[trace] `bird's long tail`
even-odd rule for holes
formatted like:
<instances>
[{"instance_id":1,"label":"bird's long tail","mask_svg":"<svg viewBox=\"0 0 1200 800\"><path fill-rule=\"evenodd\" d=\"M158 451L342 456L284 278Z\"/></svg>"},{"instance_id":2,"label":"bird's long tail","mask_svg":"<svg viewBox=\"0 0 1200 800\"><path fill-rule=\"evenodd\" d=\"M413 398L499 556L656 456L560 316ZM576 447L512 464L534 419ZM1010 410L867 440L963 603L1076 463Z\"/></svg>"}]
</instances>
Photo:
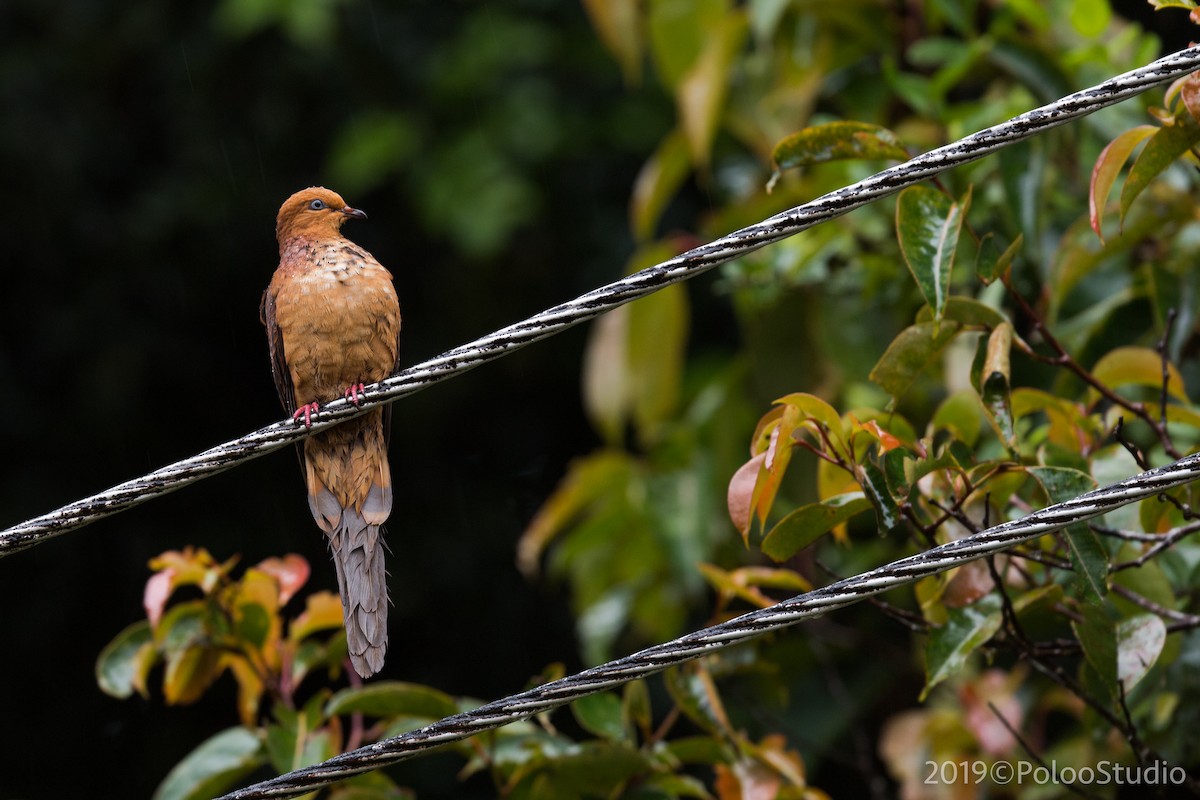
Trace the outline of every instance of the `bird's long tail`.
<instances>
[{"instance_id":1,"label":"bird's long tail","mask_svg":"<svg viewBox=\"0 0 1200 800\"><path fill-rule=\"evenodd\" d=\"M388 600L381 524L388 518L392 504L392 490L381 416L368 415L305 440L305 460L309 505L315 520L328 536L339 583L349 654L355 670L365 679L381 669L386 651Z\"/></svg>"}]
</instances>

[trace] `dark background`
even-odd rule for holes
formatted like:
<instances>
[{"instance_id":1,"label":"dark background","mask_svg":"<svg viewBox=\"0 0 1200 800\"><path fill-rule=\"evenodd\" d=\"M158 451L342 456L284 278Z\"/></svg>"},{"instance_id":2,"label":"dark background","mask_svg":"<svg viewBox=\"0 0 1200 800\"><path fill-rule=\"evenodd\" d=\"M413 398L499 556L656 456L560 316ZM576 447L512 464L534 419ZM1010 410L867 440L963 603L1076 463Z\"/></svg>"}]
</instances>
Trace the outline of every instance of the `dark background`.
<instances>
[{"instance_id":1,"label":"dark background","mask_svg":"<svg viewBox=\"0 0 1200 800\"><path fill-rule=\"evenodd\" d=\"M279 416L257 304L278 258L272 228L279 203L297 188L325 182L371 215L346 231L394 272L404 310L403 364L412 364L617 277L631 247L625 211L636 170L674 120L668 98L654 88L629 89L594 36L577 1L312 3L329 17L284 24L250 13L273 4L6 0L0 7L0 236L0 381L7 403L1 418L0 526L12 524L273 422ZM139 617L148 558L189 543L247 563L294 551L311 561L315 587L336 587L324 543L309 516L293 453L282 451L0 562L0 798L147 797L168 769L204 738L235 722L232 680L199 707L165 708L160 699L116 701L96 689L94 658L113 635ZM579 364L586 331L579 328L407 399L395 406L391 454L397 489L391 532L392 645L383 677L429 683L451 693L490 698L518 690L550 661L578 665L562 589L525 582L514 566L514 542L569 460L598 444L579 407ZM437 756L398 768L396 778L431 797L488 791L485 785L460 786ZM733 334L719 316L692 322L700 344ZM1129 0L1121 10L1150 20L1148 4ZM403 135L372 136L383 118ZM1178 31L1162 30L1171 50L1183 45ZM693 192L681 202L703 207L703 192Z\"/></svg>"}]
</instances>

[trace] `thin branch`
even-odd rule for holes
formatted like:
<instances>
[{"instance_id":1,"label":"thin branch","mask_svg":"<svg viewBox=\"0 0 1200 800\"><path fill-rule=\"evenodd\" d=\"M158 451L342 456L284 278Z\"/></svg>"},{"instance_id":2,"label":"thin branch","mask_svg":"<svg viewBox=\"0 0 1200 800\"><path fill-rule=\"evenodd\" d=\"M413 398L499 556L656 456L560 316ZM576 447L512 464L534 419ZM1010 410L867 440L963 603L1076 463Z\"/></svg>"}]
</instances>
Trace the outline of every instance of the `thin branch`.
<instances>
[{"instance_id":1,"label":"thin branch","mask_svg":"<svg viewBox=\"0 0 1200 800\"><path fill-rule=\"evenodd\" d=\"M1091 113L1200 68L1200 47L1191 47L899 164L854 184L703 245L452 350L367 387L359 409L342 399L327 404L310 430L299 429L289 420L280 422L0 532L0 556L8 555L129 508L300 440L319 431L505 355L670 285L696 276L726 262L926 180L953 167L975 161L1006 146Z\"/></svg>"}]
</instances>

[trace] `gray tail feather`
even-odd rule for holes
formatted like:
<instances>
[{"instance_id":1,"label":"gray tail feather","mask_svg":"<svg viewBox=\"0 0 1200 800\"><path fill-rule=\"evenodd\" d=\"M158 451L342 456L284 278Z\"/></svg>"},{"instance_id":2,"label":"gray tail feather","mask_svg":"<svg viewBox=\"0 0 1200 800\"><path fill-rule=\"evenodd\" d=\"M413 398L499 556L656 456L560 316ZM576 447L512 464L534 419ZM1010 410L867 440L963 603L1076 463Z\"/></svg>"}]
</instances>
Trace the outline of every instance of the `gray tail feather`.
<instances>
[{"instance_id":1,"label":"gray tail feather","mask_svg":"<svg viewBox=\"0 0 1200 800\"><path fill-rule=\"evenodd\" d=\"M365 679L382 669L387 645L388 630L387 625L388 603L383 539L380 520L374 512L372 500L380 501L384 498L369 498L361 513L354 508L340 509L337 522L328 533L342 601L349 654L356 672ZM325 489L314 501L314 516L319 520L332 518L330 503L336 508L336 503ZM380 490L372 487L372 495Z\"/></svg>"}]
</instances>

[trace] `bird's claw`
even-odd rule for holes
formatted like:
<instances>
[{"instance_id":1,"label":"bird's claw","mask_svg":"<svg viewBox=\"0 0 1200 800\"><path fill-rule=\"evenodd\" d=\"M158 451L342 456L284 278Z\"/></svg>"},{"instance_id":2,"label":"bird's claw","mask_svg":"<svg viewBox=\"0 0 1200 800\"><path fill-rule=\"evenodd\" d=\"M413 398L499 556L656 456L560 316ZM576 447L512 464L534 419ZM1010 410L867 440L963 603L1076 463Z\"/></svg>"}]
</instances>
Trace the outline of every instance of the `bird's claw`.
<instances>
[{"instance_id":1,"label":"bird's claw","mask_svg":"<svg viewBox=\"0 0 1200 800\"><path fill-rule=\"evenodd\" d=\"M359 395L363 393L365 389L364 383L360 382L349 387L348 387L343 396L357 407L360 405Z\"/></svg>"},{"instance_id":2,"label":"bird's claw","mask_svg":"<svg viewBox=\"0 0 1200 800\"><path fill-rule=\"evenodd\" d=\"M312 416L318 412L320 406L316 401L308 404L304 405L297 409L293 415L293 423L299 423L302 416L306 428L310 429L312 424Z\"/></svg>"}]
</instances>

